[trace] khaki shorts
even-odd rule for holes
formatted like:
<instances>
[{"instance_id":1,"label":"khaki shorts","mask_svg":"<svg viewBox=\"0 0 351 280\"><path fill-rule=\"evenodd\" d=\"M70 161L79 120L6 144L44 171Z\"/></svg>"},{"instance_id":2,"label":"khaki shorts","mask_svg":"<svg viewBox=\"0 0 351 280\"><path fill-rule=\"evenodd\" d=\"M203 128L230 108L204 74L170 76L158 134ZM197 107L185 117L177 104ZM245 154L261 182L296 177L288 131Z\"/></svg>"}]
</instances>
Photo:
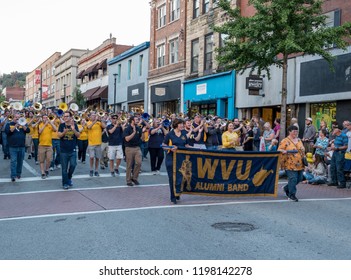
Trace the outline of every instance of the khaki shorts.
<instances>
[{"instance_id":1,"label":"khaki shorts","mask_svg":"<svg viewBox=\"0 0 351 280\"><path fill-rule=\"evenodd\" d=\"M31 135L27 133L26 135L25 142L25 147L30 147L32 143L32 135Z\"/></svg>"},{"instance_id":2,"label":"khaki shorts","mask_svg":"<svg viewBox=\"0 0 351 280\"><path fill-rule=\"evenodd\" d=\"M94 145L92 146L88 146L87 151L88 149L89 157L90 158L96 158L100 159L102 156L102 154L101 145Z\"/></svg>"},{"instance_id":3,"label":"khaki shorts","mask_svg":"<svg viewBox=\"0 0 351 280\"><path fill-rule=\"evenodd\" d=\"M53 155L53 151L51 146L39 146L38 149L38 159L40 163L44 163L46 159L46 162L51 162Z\"/></svg>"},{"instance_id":4,"label":"khaki shorts","mask_svg":"<svg viewBox=\"0 0 351 280\"><path fill-rule=\"evenodd\" d=\"M123 159L123 152L122 145L118 145L116 146L109 146L108 149L108 156L109 160L122 159Z\"/></svg>"}]
</instances>

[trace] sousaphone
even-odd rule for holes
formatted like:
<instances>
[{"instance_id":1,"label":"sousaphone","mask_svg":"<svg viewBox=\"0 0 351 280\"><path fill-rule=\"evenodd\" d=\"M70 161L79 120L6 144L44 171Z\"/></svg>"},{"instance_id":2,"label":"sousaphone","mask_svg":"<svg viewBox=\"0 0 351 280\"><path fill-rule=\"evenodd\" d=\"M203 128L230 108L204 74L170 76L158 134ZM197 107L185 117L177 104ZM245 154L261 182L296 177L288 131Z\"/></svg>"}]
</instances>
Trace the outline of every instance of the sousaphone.
<instances>
[{"instance_id":1,"label":"sousaphone","mask_svg":"<svg viewBox=\"0 0 351 280\"><path fill-rule=\"evenodd\" d=\"M58 108L64 112L68 110L68 105L65 103L63 102L59 104Z\"/></svg>"},{"instance_id":2,"label":"sousaphone","mask_svg":"<svg viewBox=\"0 0 351 280\"><path fill-rule=\"evenodd\" d=\"M79 106L75 103L71 103L69 109L74 112L77 112L79 110Z\"/></svg>"},{"instance_id":3,"label":"sousaphone","mask_svg":"<svg viewBox=\"0 0 351 280\"><path fill-rule=\"evenodd\" d=\"M15 109L17 111L21 111L23 109L23 105L19 102L14 102L12 105L13 109Z\"/></svg>"}]
</instances>

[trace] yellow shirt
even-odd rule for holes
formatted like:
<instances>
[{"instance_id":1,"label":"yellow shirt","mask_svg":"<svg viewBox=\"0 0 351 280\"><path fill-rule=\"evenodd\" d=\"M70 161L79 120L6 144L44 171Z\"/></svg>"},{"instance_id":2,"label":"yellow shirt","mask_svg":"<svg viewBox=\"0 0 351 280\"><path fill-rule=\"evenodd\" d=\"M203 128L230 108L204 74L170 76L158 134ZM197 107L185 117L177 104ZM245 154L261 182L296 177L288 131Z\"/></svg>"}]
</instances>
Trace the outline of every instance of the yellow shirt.
<instances>
[{"instance_id":1,"label":"yellow shirt","mask_svg":"<svg viewBox=\"0 0 351 280\"><path fill-rule=\"evenodd\" d=\"M41 134L40 132L39 139L39 146L52 146L52 133L53 129L51 125L49 124L48 123L42 132ZM39 125L39 129L41 129L44 125L44 123L40 123Z\"/></svg>"},{"instance_id":2,"label":"yellow shirt","mask_svg":"<svg viewBox=\"0 0 351 280\"><path fill-rule=\"evenodd\" d=\"M31 123L30 128L31 126L31 134L33 139L38 139L39 137L39 124L38 124L33 127Z\"/></svg>"},{"instance_id":3,"label":"yellow shirt","mask_svg":"<svg viewBox=\"0 0 351 280\"><path fill-rule=\"evenodd\" d=\"M101 122L97 121L91 128L92 129L88 129L88 144L89 146L100 145L102 144L102 131ZM87 126L89 126L92 124L92 120L87 123Z\"/></svg>"},{"instance_id":4,"label":"yellow shirt","mask_svg":"<svg viewBox=\"0 0 351 280\"><path fill-rule=\"evenodd\" d=\"M54 121L54 125L56 126L57 130L58 130L59 127L61 123L60 119L56 118ZM54 131L53 131L52 132L52 139L59 139L57 132L59 131Z\"/></svg>"},{"instance_id":5,"label":"yellow shirt","mask_svg":"<svg viewBox=\"0 0 351 280\"><path fill-rule=\"evenodd\" d=\"M83 129L80 133L80 138L79 136L78 140L87 140L88 138L88 130L86 124L85 126L79 125L78 126L79 132L83 127Z\"/></svg>"},{"instance_id":6,"label":"yellow shirt","mask_svg":"<svg viewBox=\"0 0 351 280\"><path fill-rule=\"evenodd\" d=\"M235 148L237 146L239 138L237 133L236 132L232 132L226 131L222 134L222 144L223 148ZM234 145L230 142L233 142L234 140Z\"/></svg>"}]
</instances>

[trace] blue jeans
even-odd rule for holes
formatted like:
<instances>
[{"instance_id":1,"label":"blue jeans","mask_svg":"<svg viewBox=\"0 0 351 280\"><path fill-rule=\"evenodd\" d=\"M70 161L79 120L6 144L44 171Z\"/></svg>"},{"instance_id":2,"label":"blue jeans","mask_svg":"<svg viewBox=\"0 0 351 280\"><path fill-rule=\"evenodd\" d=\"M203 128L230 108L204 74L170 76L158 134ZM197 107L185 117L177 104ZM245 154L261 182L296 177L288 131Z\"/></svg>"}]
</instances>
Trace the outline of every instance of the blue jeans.
<instances>
[{"instance_id":1,"label":"blue jeans","mask_svg":"<svg viewBox=\"0 0 351 280\"><path fill-rule=\"evenodd\" d=\"M148 142L142 142L141 144L142 158L146 158L149 151L148 148Z\"/></svg>"},{"instance_id":2,"label":"blue jeans","mask_svg":"<svg viewBox=\"0 0 351 280\"><path fill-rule=\"evenodd\" d=\"M337 184L339 181L339 183L341 186L345 186L346 184L346 182L344 174L344 160L345 154L344 152L336 151L335 151L332 156L330 165L331 183Z\"/></svg>"},{"instance_id":3,"label":"blue jeans","mask_svg":"<svg viewBox=\"0 0 351 280\"><path fill-rule=\"evenodd\" d=\"M10 156L9 147L8 143L7 134L4 132L2 132L2 149L4 154L4 158L6 155L6 157Z\"/></svg>"},{"instance_id":4,"label":"blue jeans","mask_svg":"<svg viewBox=\"0 0 351 280\"><path fill-rule=\"evenodd\" d=\"M326 177L315 175L311 174L313 173L307 172L303 172L303 175L304 177L308 182L310 184L314 183L319 184L325 184L327 181Z\"/></svg>"},{"instance_id":5,"label":"blue jeans","mask_svg":"<svg viewBox=\"0 0 351 280\"><path fill-rule=\"evenodd\" d=\"M11 178L15 178L17 176L21 176L23 164L23 162L25 154L25 147L10 147L9 150L11 158Z\"/></svg>"},{"instance_id":6,"label":"blue jeans","mask_svg":"<svg viewBox=\"0 0 351 280\"><path fill-rule=\"evenodd\" d=\"M56 164L56 166L60 164L60 140L58 139L52 139L52 143L53 155L52 161L50 167L54 167Z\"/></svg>"},{"instance_id":7,"label":"blue jeans","mask_svg":"<svg viewBox=\"0 0 351 280\"><path fill-rule=\"evenodd\" d=\"M32 138L32 140L34 148L34 158L37 163L38 160L38 153L39 139L37 138Z\"/></svg>"},{"instance_id":8,"label":"blue jeans","mask_svg":"<svg viewBox=\"0 0 351 280\"><path fill-rule=\"evenodd\" d=\"M68 185L69 180L71 180L75 169L77 164L77 160L76 151L69 153L61 153L60 158L61 158L62 178L62 185Z\"/></svg>"},{"instance_id":9,"label":"blue jeans","mask_svg":"<svg viewBox=\"0 0 351 280\"><path fill-rule=\"evenodd\" d=\"M303 170L300 171L286 170L286 174L288 178L288 184L286 185L289 191L290 196L291 195L295 195L297 190L296 188L297 184L303 180Z\"/></svg>"}]
</instances>

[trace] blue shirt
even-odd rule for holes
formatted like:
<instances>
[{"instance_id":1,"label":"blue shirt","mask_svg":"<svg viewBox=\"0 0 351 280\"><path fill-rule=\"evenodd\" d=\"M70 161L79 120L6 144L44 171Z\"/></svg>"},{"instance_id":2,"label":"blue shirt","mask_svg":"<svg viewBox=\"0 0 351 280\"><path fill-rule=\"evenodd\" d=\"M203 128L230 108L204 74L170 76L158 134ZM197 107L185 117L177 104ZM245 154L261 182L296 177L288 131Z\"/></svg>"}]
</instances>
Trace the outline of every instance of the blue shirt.
<instances>
[{"instance_id":1,"label":"blue shirt","mask_svg":"<svg viewBox=\"0 0 351 280\"><path fill-rule=\"evenodd\" d=\"M188 145L187 132L184 130L182 130L180 135L179 137L176 135L174 130L171 130L165 137L163 143L167 145L178 146L176 147L184 148L187 143ZM171 150L168 154L167 152L167 157L172 157L173 153Z\"/></svg>"},{"instance_id":2,"label":"blue shirt","mask_svg":"<svg viewBox=\"0 0 351 280\"><path fill-rule=\"evenodd\" d=\"M71 128L64 123L61 123L58 129L58 132L63 133L65 128L69 129L65 135L61 138L60 139L60 148L62 153L71 153L75 151L76 150L77 138L75 134ZM74 124L76 132L77 131L79 131L78 128L77 124Z\"/></svg>"},{"instance_id":3,"label":"blue shirt","mask_svg":"<svg viewBox=\"0 0 351 280\"><path fill-rule=\"evenodd\" d=\"M334 144L335 148L339 148L343 146L347 146L348 144L348 138L346 134L342 133L340 135L335 137Z\"/></svg>"},{"instance_id":4,"label":"blue shirt","mask_svg":"<svg viewBox=\"0 0 351 280\"><path fill-rule=\"evenodd\" d=\"M9 122L7 124L6 123L5 132L8 136L8 141L9 147L25 147L25 143L26 133L30 133L30 129L26 126L22 127L23 126L20 126L12 132L11 133L10 126L15 126L15 122Z\"/></svg>"}]
</instances>

